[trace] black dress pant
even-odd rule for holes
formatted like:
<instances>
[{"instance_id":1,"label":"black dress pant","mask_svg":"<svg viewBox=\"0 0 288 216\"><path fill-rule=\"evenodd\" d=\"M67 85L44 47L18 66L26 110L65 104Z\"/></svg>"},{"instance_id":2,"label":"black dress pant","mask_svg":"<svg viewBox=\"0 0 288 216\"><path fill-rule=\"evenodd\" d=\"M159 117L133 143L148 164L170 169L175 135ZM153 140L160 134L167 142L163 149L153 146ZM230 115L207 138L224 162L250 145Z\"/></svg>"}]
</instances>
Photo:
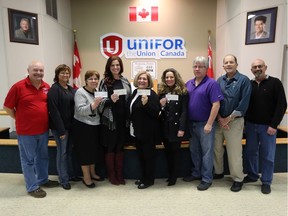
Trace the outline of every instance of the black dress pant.
<instances>
[{"instance_id":1,"label":"black dress pant","mask_svg":"<svg viewBox=\"0 0 288 216\"><path fill-rule=\"evenodd\" d=\"M178 176L178 172L180 153L180 148L181 142L179 141L174 142L170 142L166 140L164 140L163 143L165 147L165 151L167 159L168 165L168 176L169 182L172 181L170 182L176 181L176 180Z\"/></svg>"},{"instance_id":2,"label":"black dress pant","mask_svg":"<svg viewBox=\"0 0 288 216\"><path fill-rule=\"evenodd\" d=\"M142 140L136 139L136 147L140 162L141 170L142 168L142 178L140 179L143 184L148 185L152 185L154 184L155 176L155 145L154 141L150 142L146 141L144 142L140 141Z\"/></svg>"}]
</instances>

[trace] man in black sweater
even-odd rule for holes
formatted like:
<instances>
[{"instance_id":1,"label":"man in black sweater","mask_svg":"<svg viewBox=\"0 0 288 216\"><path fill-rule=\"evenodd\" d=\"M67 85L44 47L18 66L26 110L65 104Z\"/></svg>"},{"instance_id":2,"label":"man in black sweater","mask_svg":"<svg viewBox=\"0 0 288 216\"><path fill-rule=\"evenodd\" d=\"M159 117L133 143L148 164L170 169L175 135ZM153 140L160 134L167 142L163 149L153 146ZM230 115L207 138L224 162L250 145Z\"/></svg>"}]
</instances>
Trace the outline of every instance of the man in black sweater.
<instances>
[{"instance_id":1,"label":"man in black sweater","mask_svg":"<svg viewBox=\"0 0 288 216\"><path fill-rule=\"evenodd\" d=\"M262 182L261 191L264 194L269 194L271 191L271 186L273 177L275 153L276 149L276 141L277 127L280 123L284 115L287 108L287 103L284 89L282 84L279 79L265 74L267 66L262 59L255 59L251 65L251 70L255 77L255 78L251 80L252 90L249 107L246 116L246 124L245 128L246 136L246 144L244 152L245 171L249 174L244 179L244 183L255 182L259 179L259 164L260 162L261 182Z\"/></svg>"}]
</instances>

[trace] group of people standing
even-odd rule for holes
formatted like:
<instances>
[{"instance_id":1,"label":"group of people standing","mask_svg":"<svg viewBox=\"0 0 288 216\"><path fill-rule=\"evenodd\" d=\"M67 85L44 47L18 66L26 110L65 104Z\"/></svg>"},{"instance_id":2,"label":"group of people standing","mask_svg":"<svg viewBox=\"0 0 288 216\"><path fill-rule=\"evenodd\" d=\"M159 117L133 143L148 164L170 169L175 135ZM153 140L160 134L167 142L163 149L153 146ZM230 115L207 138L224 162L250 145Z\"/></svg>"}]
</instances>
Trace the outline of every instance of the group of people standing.
<instances>
[{"instance_id":1,"label":"group of people standing","mask_svg":"<svg viewBox=\"0 0 288 216\"><path fill-rule=\"evenodd\" d=\"M230 174L233 181L231 191L236 192L240 191L244 183L256 182L259 178L259 171L261 174L261 192L268 195L271 191L274 168L274 163L276 148L276 139L277 127L280 123L287 109L287 103L284 89L280 80L266 74L267 66L263 60L259 59L254 60L251 65L251 70L255 78L251 80L246 76L240 73L237 69L238 64L237 59L234 55L229 54L224 57L223 62L223 67L226 73L218 78L217 82L207 76L208 63L206 59L202 57L197 57L194 61L193 65L195 78L186 83L189 95L188 115L189 121L189 128L191 136L189 144L193 164L191 176L182 178L185 181L202 180L196 189L201 190L207 190L211 185L213 179L219 179L224 177L224 140L226 149ZM246 144L242 152L242 145L243 131L246 136Z\"/></svg>"},{"instance_id":2,"label":"group of people standing","mask_svg":"<svg viewBox=\"0 0 288 216\"><path fill-rule=\"evenodd\" d=\"M55 70L54 83L51 87L43 81L44 67L41 62L34 61L28 67L28 77L11 86L4 103L4 108L9 115L16 120L16 127L22 170L25 178L26 188L29 194L38 198L47 196L41 186L56 187L59 182L48 180L48 132L50 128L57 145L57 168L60 185L67 190L71 189L70 181L82 181L87 188L95 188L95 181L104 181L103 177L96 174L95 167L104 159L108 178L112 185L126 184L123 175L124 145L129 137L133 137L139 158L142 175L135 183L140 190L153 186L155 178L155 144L164 143L168 166L168 186L175 185L178 177L181 142L188 134L192 165L191 175L183 178L184 181L201 180L197 190L207 190L215 179L224 177L224 148L223 144L225 139L230 173L233 180L232 191L236 192L241 190L243 183L254 182L259 178L259 169L258 162L260 153L262 193L270 193L273 174L277 127L282 119L287 107L284 89L280 80L265 74L267 67L262 59L254 60L250 68L256 79L250 80L237 70L237 58L233 55L226 55L223 60L223 68L227 72L216 81L207 76L208 62L207 58L199 56L193 60L194 77L185 84L179 72L173 68L166 69L162 74L157 94L153 89L153 80L149 72L141 71L135 76L133 84L136 89L132 92L130 81L121 74L125 71L120 57L112 56L108 59L105 68L104 77L100 82L100 74L94 70L90 70L85 73L85 85L76 91L68 84L71 73L70 68L64 64L58 66ZM73 166L72 147L81 167L83 178L77 177L77 172ZM242 159L242 138L244 126L244 116L248 122L245 129L247 139L244 154L244 170Z\"/></svg>"}]
</instances>

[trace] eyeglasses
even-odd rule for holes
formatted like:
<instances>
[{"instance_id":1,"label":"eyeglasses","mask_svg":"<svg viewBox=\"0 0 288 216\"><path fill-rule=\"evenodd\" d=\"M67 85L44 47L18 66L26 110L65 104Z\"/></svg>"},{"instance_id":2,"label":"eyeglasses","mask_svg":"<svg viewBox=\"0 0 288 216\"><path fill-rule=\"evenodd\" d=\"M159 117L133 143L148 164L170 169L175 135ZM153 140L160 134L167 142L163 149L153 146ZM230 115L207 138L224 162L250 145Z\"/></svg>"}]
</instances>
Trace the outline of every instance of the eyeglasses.
<instances>
[{"instance_id":1,"label":"eyeglasses","mask_svg":"<svg viewBox=\"0 0 288 216\"><path fill-rule=\"evenodd\" d=\"M193 69L198 69L196 68L201 69L205 68L205 66L199 66L195 65L194 64Z\"/></svg>"},{"instance_id":2,"label":"eyeglasses","mask_svg":"<svg viewBox=\"0 0 288 216\"><path fill-rule=\"evenodd\" d=\"M253 68L251 69L257 69L257 68L261 69L265 66L263 65L256 65L251 67Z\"/></svg>"}]
</instances>

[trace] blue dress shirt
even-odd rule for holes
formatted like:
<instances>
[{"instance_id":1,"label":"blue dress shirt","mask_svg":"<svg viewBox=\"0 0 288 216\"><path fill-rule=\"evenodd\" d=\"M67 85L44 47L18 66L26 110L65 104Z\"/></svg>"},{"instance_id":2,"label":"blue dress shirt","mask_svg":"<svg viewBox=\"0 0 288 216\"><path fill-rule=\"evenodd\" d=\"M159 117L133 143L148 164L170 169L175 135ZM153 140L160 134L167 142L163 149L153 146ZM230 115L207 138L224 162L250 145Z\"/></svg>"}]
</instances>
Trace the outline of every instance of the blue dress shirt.
<instances>
[{"instance_id":1,"label":"blue dress shirt","mask_svg":"<svg viewBox=\"0 0 288 216\"><path fill-rule=\"evenodd\" d=\"M224 101L223 99L220 103L220 108L219 113L222 117L226 117L230 115L234 117L243 117L248 109L251 92L251 90L252 90L250 81L248 77L236 71L236 73L233 78L228 78L226 74L220 77L217 81L219 84L221 88L221 90L224 96Z\"/></svg>"}]
</instances>

